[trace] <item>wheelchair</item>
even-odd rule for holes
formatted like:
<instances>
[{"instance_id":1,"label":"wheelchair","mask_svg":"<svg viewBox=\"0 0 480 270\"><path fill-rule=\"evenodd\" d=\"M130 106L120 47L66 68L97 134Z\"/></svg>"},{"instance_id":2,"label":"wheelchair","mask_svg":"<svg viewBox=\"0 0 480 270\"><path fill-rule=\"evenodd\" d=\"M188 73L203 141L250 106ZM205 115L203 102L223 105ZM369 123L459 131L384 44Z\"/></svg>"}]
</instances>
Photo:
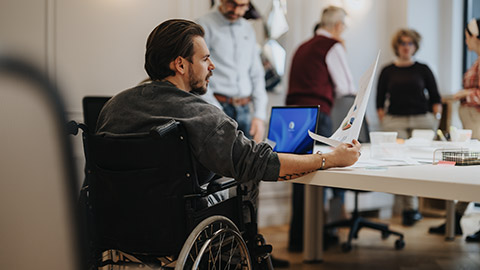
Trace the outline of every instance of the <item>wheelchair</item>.
<instances>
[{"instance_id":1,"label":"wheelchair","mask_svg":"<svg viewBox=\"0 0 480 270\"><path fill-rule=\"evenodd\" d=\"M152 128L149 132L138 134L129 134L112 137L91 134L85 124L70 123L70 133L76 135L81 129L85 156L85 180L81 190L79 205L88 237L88 269L128 269L128 267L143 267L157 269L273 269L270 256L271 248L257 231L256 214L252 203L244 199L247 190L232 179L219 178L209 182L206 188L199 185L198 171L189 149L187 133L180 123L172 119L166 124ZM208 197L226 189L235 195L209 206L207 202ZM244 223L244 216L251 221Z\"/></svg>"}]
</instances>

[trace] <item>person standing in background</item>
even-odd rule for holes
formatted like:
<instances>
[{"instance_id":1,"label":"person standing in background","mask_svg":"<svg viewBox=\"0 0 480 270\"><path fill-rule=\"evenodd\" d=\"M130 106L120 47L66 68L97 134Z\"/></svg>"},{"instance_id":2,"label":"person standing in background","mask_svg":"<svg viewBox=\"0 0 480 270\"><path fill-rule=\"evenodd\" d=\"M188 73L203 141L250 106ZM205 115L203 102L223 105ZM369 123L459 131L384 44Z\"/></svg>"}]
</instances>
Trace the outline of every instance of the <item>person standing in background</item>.
<instances>
[{"instance_id":1,"label":"person standing in background","mask_svg":"<svg viewBox=\"0 0 480 270\"><path fill-rule=\"evenodd\" d=\"M332 122L330 114L335 97L357 94L348 64L343 40L341 36L346 28L345 21L346 13L344 9L332 5L323 10L321 20L314 30L314 37L305 42L298 48L293 57L290 72L289 85L286 100L286 105L320 105L320 109L317 132L321 135L329 137L332 133ZM289 236L289 251L301 251L303 247L303 220L304 198L304 186L300 184L293 184L292 209L292 217ZM344 189L333 189L334 197L344 201Z\"/></svg>"},{"instance_id":2,"label":"person standing in background","mask_svg":"<svg viewBox=\"0 0 480 270\"><path fill-rule=\"evenodd\" d=\"M465 42L469 51L473 51L477 54L477 58L473 65L465 72L463 79L463 89L454 95L454 97L462 102L459 110L459 114L464 128L472 130L472 139L480 139L480 30L480 18L478 19L472 19L469 23L465 31ZM460 222L469 203L459 201L455 206L455 235L463 235L463 233ZM445 223L436 227L432 227L429 229L429 233L436 234L445 234ZM475 233L466 237L466 242L475 242L480 243L480 230Z\"/></svg>"},{"instance_id":3,"label":"person standing in background","mask_svg":"<svg viewBox=\"0 0 480 270\"><path fill-rule=\"evenodd\" d=\"M265 86L265 73L256 41L255 31L248 21L243 17L250 8L250 0L220 0L219 8L213 10L196 20L205 30L205 41L210 52L210 56L216 67L215 77L210 80L208 92L202 98L221 109L230 117L238 123L238 129L242 131L248 139L252 139L257 143L263 142L265 134L265 124L268 98ZM271 257L274 267L287 267L290 262ZM248 188L258 191L258 186ZM251 182L251 185L258 185L258 182Z\"/></svg>"},{"instance_id":4,"label":"person standing in background","mask_svg":"<svg viewBox=\"0 0 480 270\"><path fill-rule=\"evenodd\" d=\"M475 52L477 55L477 59L471 67L465 72L463 80L463 89L453 96L461 101L461 105L459 110L459 114L464 128L472 130L472 138L480 139L480 82L479 78L480 74L480 42L478 34L479 30L480 20L472 19L467 28L465 41L469 50Z\"/></svg>"},{"instance_id":5,"label":"person standing in background","mask_svg":"<svg viewBox=\"0 0 480 270\"><path fill-rule=\"evenodd\" d=\"M439 94L434 76L432 72L427 65L414 61L413 57L420 47L421 36L417 31L410 29L400 29L393 37L392 42L392 46L397 58L394 62L383 68L378 81L376 103L378 117L383 131L391 131L398 132L398 137L405 139L409 138L413 129L429 129L436 131L439 125L442 109L441 98ZM396 202L401 204L403 208L402 215L402 224L406 226L412 226L423 217L418 211L418 198L410 196L396 195ZM387 98L389 102L387 111L385 111L385 105Z\"/></svg>"},{"instance_id":6,"label":"person standing in background","mask_svg":"<svg viewBox=\"0 0 480 270\"><path fill-rule=\"evenodd\" d=\"M211 79L208 92L203 99L220 108L229 116L238 122L239 128L247 137L252 138L258 143L264 139L265 131L266 110L268 99L265 87L265 78L264 71L257 45L254 29L247 20L243 18L249 8L250 0L221 0L218 8L201 17L197 21L205 30L205 40L211 55L211 59L215 62L217 71L215 77Z\"/></svg>"}]
</instances>

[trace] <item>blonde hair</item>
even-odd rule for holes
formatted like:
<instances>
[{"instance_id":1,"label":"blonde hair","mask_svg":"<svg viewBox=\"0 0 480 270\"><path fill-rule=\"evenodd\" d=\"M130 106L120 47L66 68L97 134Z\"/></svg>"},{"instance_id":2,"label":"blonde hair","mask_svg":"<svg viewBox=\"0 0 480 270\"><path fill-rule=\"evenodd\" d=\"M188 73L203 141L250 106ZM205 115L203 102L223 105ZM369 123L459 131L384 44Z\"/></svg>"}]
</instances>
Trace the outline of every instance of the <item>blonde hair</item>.
<instances>
[{"instance_id":1,"label":"blonde hair","mask_svg":"<svg viewBox=\"0 0 480 270\"><path fill-rule=\"evenodd\" d=\"M345 10L342 8L334 6L329 6L323 10L321 19L320 23L320 27L325 28L330 28L334 27L337 23L342 22L343 22L347 14Z\"/></svg>"},{"instance_id":2,"label":"blonde hair","mask_svg":"<svg viewBox=\"0 0 480 270\"><path fill-rule=\"evenodd\" d=\"M401 29L396 32L397 33L393 36L391 44L396 56L399 56L398 49L399 46L402 42L401 38L403 37L407 37L411 38L416 49L415 50L414 54L418 51L422 37L421 36L418 32L412 29Z\"/></svg>"}]
</instances>

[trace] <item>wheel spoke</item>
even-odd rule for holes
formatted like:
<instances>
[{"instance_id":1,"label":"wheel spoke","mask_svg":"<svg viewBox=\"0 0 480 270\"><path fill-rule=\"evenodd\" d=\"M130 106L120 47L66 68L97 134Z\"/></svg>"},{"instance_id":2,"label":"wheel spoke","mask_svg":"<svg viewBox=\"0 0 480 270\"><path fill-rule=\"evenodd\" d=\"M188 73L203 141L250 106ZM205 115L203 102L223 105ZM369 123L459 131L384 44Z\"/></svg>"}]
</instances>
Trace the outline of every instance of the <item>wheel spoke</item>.
<instances>
[{"instance_id":1,"label":"wheel spoke","mask_svg":"<svg viewBox=\"0 0 480 270\"><path fill-rule=\"evenodd\" d=\"M230 253L228 261L228 269L226 270L229 270L231 266L231 262L234 252L234 250L236 250L238 246L238 243L237 245L236 242L237 241L232 241L230 251ZM233 247L234 243L235 244L236 244L236 245L234 249Z\"/></svg>"},{"instance_id":2,"label":"wheel spoke","mask_svg":"<svg viewBox=\"0 0 480 270\"><path fill-rule=\"evenodd\" d=\"M244 270L251 267L251 262L247 248L243 239L234 223L224 217L210 217L201 222L194 230L189 237L189 245L185 245L180 254L180 264L175 265L183 269L198 269L221 270L232 270L237 269Z\"/></svg>"},{"instance_id":3,"label":"wheel spoke","mask_svg":"<svg viewBox=\"0 0 480 270\"><path fill-rule=\"evenodd\" d=\"M216 264L217 260L219 263L219 267L217 268L221 269L221 258L219 261L219 255L222 250L223 242L225 238L226 234L222 234L220 238L220 242L218 246L218 249L216 253L217 253L213 259L212 257L214 267L216 270Z\"/></svg>"},{"instance_id":4,"label":"wheel spoke","mask_svg":"<svg viewBox=\"0 0 480 270\"><path fill-rule=\"evenodd\" d=\"M211 244L208 252L208 259L210 263L210 261L213 262L214 260L212 250L212 246ZM213 268L209 267L212 265L209 263L208 264L208 268L209 270Z\"/></svg>"}]
</instances>

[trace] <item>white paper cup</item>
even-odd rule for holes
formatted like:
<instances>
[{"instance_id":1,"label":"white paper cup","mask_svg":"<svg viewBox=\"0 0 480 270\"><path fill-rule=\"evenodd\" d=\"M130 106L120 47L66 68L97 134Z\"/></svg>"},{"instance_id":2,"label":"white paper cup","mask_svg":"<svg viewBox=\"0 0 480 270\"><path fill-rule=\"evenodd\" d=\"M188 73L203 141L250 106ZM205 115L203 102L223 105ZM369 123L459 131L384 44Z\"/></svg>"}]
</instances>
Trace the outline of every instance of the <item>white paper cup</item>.
<instances>
[{"instance_id":1,"label":"white paper cup","mask_svg":"<svg viewBox=\"0 0 480 270\"><path fill-rule=\"evenodd\" d=\"M472 130L468 129L456 129L451 131L451 137L452 141L457 142L465 142L470 140L472 135Z\"/></svg>"},{"instance_id":2,"label":"white paper cup","mask_svg":"<svg viewBox=\"0 0 480 270\"><path fill-rule=\"evenodd\" d=\"M376 145L384 143L396 143L396 139L398 134L397 132L371 132L369 133L370 137L370 141L372 145Z\"/></svg>"},{"instance_id":3,"label":"white paper cup","mask_svg":"<svg viewBox=\"0 0 480 270\"><path fill-rule=\"evenodd\" d=\"M412 132L412 138L415 139L424 139L428 141L432 141L433 140L435 136L435 132L433 130L429 129L414 129Z\"/></svg>"}]
</instances>

